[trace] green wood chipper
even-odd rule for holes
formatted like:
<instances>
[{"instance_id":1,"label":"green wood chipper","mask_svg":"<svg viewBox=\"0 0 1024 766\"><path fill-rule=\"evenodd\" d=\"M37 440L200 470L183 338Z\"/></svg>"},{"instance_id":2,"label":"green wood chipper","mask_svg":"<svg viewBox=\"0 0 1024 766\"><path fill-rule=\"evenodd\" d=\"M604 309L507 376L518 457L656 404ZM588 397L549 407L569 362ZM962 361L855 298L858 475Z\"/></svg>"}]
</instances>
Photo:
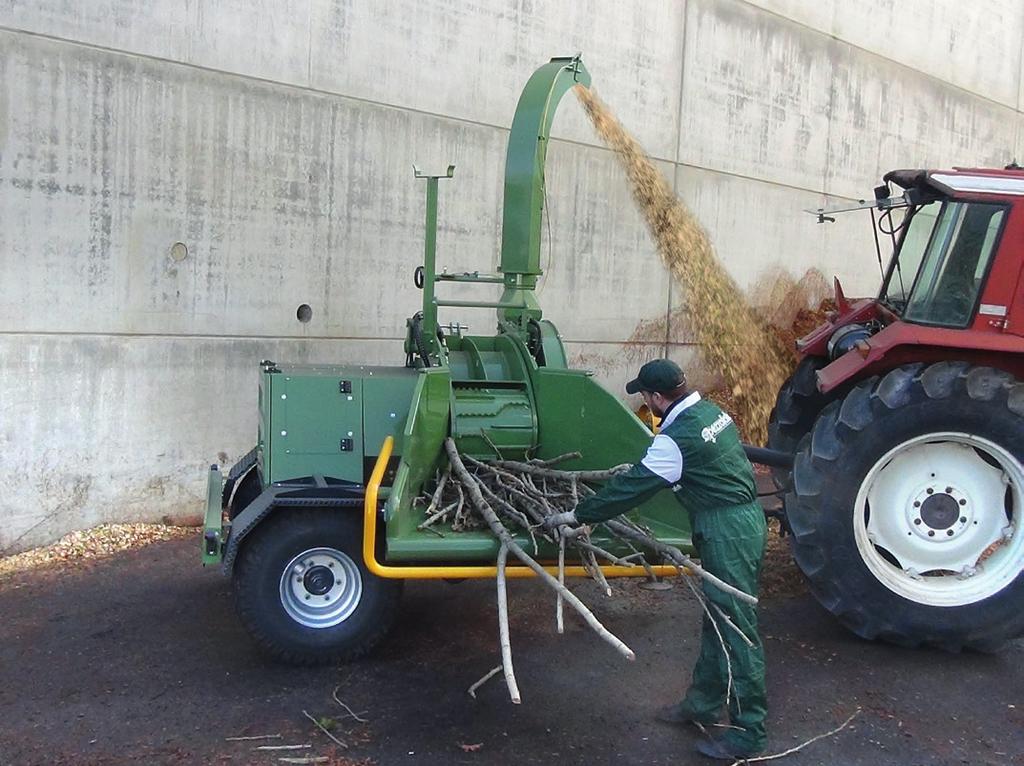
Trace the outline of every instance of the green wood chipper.
<instances>
[{"instance_id":1,"label":"green wood chipper","mask_svg":"<svg viewBox=\"0 0 1024 766\"><path fill-rule=\"evenodd\" d=\"M575 84L589 85L590 75L578 57L551 59L528 80L514 115L506 156L500 273L438 271L435 266L438 186L444 176L415 174L426 182L425 262L414 271L415 284L423 291L422 310L407 320L404 367L290 365L262 361L259 378L259 426L256 446L224 476L216 465L210 467L203 547L203 564L220 564L232 578L240 618L259 645L281 660L306 664L356 658L369 650L385 635L396 615L404 579L494 577L498 543L488 531L472 531L440 537L418 528L424 510L413 502L432 482L444 459L443 440L451 435L461 452L484 460L502 456L548 458L576 450L582 457L563 466L568 469L605 468L641 457L652 435L646 426L587 372L569 369L565 349L555 325L543 316L534 291L539 276L545 162L550 128L561 97ZM689 524L668 492L637 508L633 514L663 542L689 548ZM438 311L448 307L496 309L498 327L493 335L469 335L461 325L439 325ZM498 301L448 300L437 289L450 282L504 286ZM602 567L607 576L643 575L642 567ZM530 576L528 568L509 568L509 576ZM540 559L551 561L557 552L541 547ZM568 567L567 575L583 575L583 567ZM615 551L614 540L600 542ZM658 574L676 573L663 566Z\"/></svg>"}]
</instances>

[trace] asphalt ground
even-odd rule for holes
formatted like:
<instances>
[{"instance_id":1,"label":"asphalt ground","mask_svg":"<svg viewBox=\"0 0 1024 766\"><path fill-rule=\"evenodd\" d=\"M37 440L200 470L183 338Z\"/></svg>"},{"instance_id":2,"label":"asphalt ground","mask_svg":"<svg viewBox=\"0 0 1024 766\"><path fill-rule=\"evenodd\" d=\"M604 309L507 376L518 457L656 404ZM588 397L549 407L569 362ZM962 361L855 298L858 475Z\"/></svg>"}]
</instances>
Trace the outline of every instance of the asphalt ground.
<instances>
[{"instance_id":1,"label":"asphalt ground","mask_svg":"<svg viewBox=\"0 0 1024 766\"><path fill-rule=\"evenodd\" d=\"M572 585L604 623L636 651L636 662L626 662L567 611L566 635L555 633L553 595L534 581L510 581L511 638L523 704L513 706L499 675L470 699L465 689L499 661L493 581L408 584L399 622L372 657L343 667L297 669L275 664L255 650L233 612L229 583L218 570L198 566L198 539L167 541L82 565L20 573L0 580L0 764L278 764L281 757L328 758L328 764L707 764L694 750L694 734L653 720L654 710L681 697L699 645L699 608L682 586L663 592L640 590L636 581L617 581L611 600L588 581ZM777 763L913 766L917 764L1024 764L1024 641L991 655L902 649L855 639L797 587L795 595L767 595L759 609L768 662L770 753L784 750L836 727L860 708L850 726ZM302 712L326 723L347 748L332 743ZM229 737L280 734L280 739L229 741ZM368 722L346 717L334 694ZM311 747L263 752L254 748L289 744Z\"/></svg>"}]
</instances>

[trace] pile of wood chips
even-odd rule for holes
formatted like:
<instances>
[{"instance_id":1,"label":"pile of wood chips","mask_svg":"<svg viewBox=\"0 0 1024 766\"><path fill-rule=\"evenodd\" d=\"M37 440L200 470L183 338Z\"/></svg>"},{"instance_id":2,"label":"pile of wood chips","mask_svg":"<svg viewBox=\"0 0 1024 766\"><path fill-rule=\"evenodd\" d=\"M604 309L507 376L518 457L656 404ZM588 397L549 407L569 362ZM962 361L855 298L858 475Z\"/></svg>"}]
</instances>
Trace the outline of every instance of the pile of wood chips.
<instances>
[{"instance_id":1,"label":"pile of wood chips","mask_svg":"<svg viewBox=\"0 0 1024 766\"><path fill-rule=\"evenodd\" d=\"M793 369L799 361L795 346L796 341L818 327L826 321L829 313L836 310L836 305L833 299L825 299L815 308L800 308L789 327L781 327L777 325L771 325L770 330L775 336L781 345L790 350Z\"/></svg>"},{"instance_id":2,"label":"pile of wood chips","mask_svg":"<svg viewBox=\"0 0 1024 766\"><path fill-rule=\"evenodd\" d=\"M160 524L129 523L125 524L105 524L86 530L71 532L49 546L41 547L0 558L0 577L36 568L103 558L118 552L138 548L159 541L196 536L197 530L193 527L171 526Z\"/></svg>"}]
</instances>

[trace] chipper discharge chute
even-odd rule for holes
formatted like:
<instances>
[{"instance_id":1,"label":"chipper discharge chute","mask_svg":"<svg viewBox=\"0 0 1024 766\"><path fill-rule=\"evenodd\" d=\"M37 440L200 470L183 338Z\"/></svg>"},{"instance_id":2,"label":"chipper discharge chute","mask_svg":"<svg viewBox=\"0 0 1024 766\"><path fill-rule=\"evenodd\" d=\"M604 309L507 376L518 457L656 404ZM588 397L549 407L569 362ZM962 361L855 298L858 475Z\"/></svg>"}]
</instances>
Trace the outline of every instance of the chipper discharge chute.
<instances>
[{"instance_id":1,"label":"chipper discharge chute","mask_svg":"<svg viewBox=\"0 0 1024 766\"><path fill-rule=\"evenodd\" d=\"M207 565L220 562L233 579L239 616L258 644L277 657L290 662L311 663L358 657L378 643L395 619L403 579L492 577L499 543L485 530L439 536L419 528L425 511L412 501L430 487L445 459L443 440L451 435L462 454L478 458L544 459L575 451L583 456L559 468L602 469L640 458L652 434L620 401L599 386L588 372L569 369L562 341L554 325L543 316L534 291L539 276L545 157L551 124L561 96L576 83L589 84L589 74L578 57L554 59L534 72L520 97L509 137L505 177L500 274L436 271L435 250L439 180L453 177L415 174L426 182L426 244L423 264L415 269L414 281L423 292L423 309L407 321L404 367L260 364L258 445L223 477L217 466L211 466L202 558ZM689 524L670 493L663 493L632 513L663 542L689 548ZM492 335L469 335L464 327L438 324L438 310L449 306L497 310L497 331ZM504 290L498 301L448 300L436 294L447 282L501 284ZM602 567L607 576L644 575L642 567ZM550 560L558 553L542 544L538 558ZM509 567L509 576L529 576L526 567ZM626 555L613 541L603 540L608 550ZM567 575L583 574L582 567L568 567ZM674 568L660 567L658 574L675 573Z\"/></svg>"}]
</instances>

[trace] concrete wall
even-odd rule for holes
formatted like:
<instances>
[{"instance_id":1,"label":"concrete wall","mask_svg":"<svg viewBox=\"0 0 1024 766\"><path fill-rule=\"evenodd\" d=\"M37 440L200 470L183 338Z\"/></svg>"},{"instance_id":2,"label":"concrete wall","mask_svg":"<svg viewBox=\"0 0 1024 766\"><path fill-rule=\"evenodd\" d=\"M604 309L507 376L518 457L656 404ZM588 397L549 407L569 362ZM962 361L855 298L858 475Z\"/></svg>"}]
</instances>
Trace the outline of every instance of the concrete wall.
<instances>
[{"instance_id":1,"label":"concrete wall","mask_svg":"<svg viewBox=\"0 0 1024 766\"><path fill-rule=\"evenodd\" d=\"M1021 48L1024 14L1018 2L780 0L500 1L461 3L444 0L0 0L0 437L0 466L7 485L0 499L0 551L46 542L68 530L110 520L150 519L199 508L204 465L236 459L254 441L256 364L259 359L399 363L404 320L420 301L410 279L422 247L422 188L410 166L457 164L456 179L442 184L440 259L455 269L491 269L497 264L505 140L519 90L534 68L551 56L583 51L598 90L639 137L710 231L728 268L755 296L778 271L798 277L811 267L842 276L852 294L876 289L870 230L859 218L822 228L800 210L834 199L864 196L889 167L1004 164L1021 153ZM556 121L548 175L551 262L540 294L577 360L617 390L638 357L664 353L691 360L686 330L673 331L667 343L623 351L638 324L662 321L678 304L616 165L568 96ZM491 316L450 314L486 333ZM311 322L298 323L295 309L304 302L314 308Z\"/></svg>"}]
</instances>

